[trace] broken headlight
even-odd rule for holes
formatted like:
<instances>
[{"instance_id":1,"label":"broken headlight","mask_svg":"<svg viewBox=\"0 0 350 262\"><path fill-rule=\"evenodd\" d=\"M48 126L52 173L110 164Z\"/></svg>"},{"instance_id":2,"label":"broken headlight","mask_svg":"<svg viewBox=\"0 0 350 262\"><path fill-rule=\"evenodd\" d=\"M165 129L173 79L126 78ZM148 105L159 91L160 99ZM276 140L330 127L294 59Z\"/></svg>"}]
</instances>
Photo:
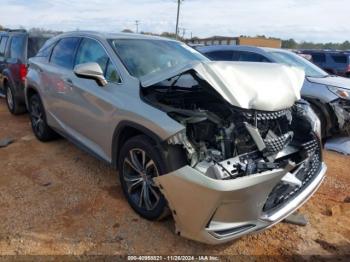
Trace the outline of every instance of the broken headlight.
<instances>
[{"instance_id":1,"label":"broken headlight","mask_svg":"<svg viewBox=\"0 0 350 262\"><path fill-rule=\"evenodd\" d=\"M328 89L339 97L343 99L350 100L350 90L348 89L341 88L333 86L328 86Z\"/></svg>"}]
</instances>

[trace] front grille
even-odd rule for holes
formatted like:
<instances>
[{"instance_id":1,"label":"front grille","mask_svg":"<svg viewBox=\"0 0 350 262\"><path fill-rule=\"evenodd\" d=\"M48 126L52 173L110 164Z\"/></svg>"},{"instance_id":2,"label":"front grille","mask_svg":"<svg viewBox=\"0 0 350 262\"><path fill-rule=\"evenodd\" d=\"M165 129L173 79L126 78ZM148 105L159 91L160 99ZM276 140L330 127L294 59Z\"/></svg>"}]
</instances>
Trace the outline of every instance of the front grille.
<instances>
[{"instance_id":1,"label":"front grille","mask_svg":"<svg viewBox=\"0 0 350 262\"><path fill-rule=\"evenodd\" d=\"M288 184L282 181L277 184L269 195L265 204L263 208L263 212L272 212L278 209L287 202L291 200L306 188L313 180L318 173L321 167L321 147L315 137L313 140L303 144L302 149L308 160L303 163L304 165L297 173L295 176L303 183L299 188Z\"/></svg>"},{"instance_id":2,"label":"front grille","mask_svg":"<svg viewBox=\"0 0 350 262\"><path fill-rule=\"evenodd\" d=\"M251 119L255 119L256 116L256 120L260 121L265 120L272 120L280 118L287 115L288 114L290 114L290 109L286 109L284 110L277 111L271 112L263 112L255 111L243 112L243 114L246 118Z\"/></svg>"},{"instance_id":3,"label":"front grille","mask_svg":"<svg viewBox=\"0 0 350 262\"><path fill-rule=\"evenodd\" d=\"M293 132L289 132L281 136L268 137L264 139L264 144L265 142L266 147L264 151L265 155L269 155L278 153L280 151L292 140L293 136Z\"/></svg>"}]
</instances>

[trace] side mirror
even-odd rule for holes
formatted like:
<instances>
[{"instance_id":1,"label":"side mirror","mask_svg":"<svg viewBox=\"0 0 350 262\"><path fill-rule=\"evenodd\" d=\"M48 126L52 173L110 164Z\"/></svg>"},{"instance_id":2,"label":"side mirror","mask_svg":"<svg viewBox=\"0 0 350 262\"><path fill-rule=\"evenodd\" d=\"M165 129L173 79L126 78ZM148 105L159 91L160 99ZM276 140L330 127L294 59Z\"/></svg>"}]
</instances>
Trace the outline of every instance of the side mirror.
<instances>
[{"instance_id":1,"label":"side mirror","mask_svg":"<svg viewBox=\"0 0 350 262\"><path fill-rule=\"evenodd\" d=\"M74 68L74 72L78 77L92 79L96 81L100 86L105 86L107 83L107 81L104 76L103 72L101 68L98 63L92 62L88 62L90 63L85 63L76 65Z\"/></svg>"}]
</instances>

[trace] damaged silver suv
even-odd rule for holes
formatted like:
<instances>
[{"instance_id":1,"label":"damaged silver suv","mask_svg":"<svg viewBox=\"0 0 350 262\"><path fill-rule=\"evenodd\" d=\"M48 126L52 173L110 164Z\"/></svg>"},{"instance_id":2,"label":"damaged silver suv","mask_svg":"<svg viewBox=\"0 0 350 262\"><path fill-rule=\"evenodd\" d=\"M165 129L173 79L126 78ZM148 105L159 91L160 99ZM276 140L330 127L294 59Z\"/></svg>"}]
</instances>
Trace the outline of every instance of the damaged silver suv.
<instances>
[{"instance_id":1,"label":"damaged silver suv","mask_svg":"<svg viewBox=\"0 0 350 262\"><path fill-rule=\"evenodd\" d=\"M324 178L326 167L322 160L320 140L320 122L306 102L300 101L300 91L305 74L297 68L276 64L229 62L211 62L194 50L179 42L167 39L133 34L106 34L80 31L60 35L48 41L30 63L25 94L34 134L40 141L48 141L60 134L84 149L118 169L121 185L125 195L132 208L143 217L152 220L160 219L170 211L174 217L177 234L198 241L215 244L265 229L280 221L301 206L317 189Z\"/></svg>"}]
</instances>

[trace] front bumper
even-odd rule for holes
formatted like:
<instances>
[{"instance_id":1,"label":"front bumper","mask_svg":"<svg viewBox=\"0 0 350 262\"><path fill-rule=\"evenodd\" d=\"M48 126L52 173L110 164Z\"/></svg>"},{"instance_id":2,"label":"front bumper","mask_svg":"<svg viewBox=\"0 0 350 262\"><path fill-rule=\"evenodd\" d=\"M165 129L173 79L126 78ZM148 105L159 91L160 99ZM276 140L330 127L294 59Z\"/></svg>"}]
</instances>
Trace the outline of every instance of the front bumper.
<instances>
[{"instance_id":1,"label":"front bumper","mask_svg":"<svg viewBox=\"0 0 350 262\"><path fill-rule=\"evenodd\" d=\"M268 211L264 211L265 203L270 194L283 177L288 173L287 169L279 169L275 170L229 180L218 180L210 178L189 166L185 166L168 174L155 178L155 181L168 201L170 207L175 221L177 234L190 239L210 244L217 244L226 242L246 234L252 233L263 230L279 222L292 213L307 201L319 187L323 180L327 169L325 164L321 162L319 167L309 182L294 196L276 208Z\"/></svg>"}]
</instances>

